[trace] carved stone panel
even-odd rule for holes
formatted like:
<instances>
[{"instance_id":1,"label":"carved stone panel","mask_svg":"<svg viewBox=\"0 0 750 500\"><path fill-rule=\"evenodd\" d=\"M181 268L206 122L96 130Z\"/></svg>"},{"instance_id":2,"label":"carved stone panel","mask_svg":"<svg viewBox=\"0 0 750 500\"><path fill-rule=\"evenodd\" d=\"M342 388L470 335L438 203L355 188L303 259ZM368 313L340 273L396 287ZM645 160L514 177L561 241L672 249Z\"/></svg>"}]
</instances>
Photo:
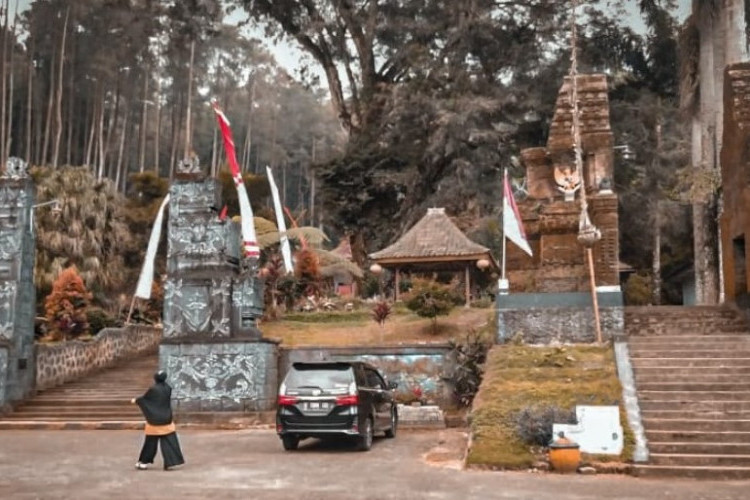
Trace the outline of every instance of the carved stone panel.
<instances>
[{"instance_id":1,"label":"carved stone panel","mask_svg":"<svg viewBox=\"0 0 750 500\"><path fill-rule=\"evenodd\" d=\"M229 277L208 279L168 279L165 284L164 311L164 338L184 337L198 338L225 338L230 336L231 292L231 281Z\"/></svg>"},{"instance_id":2,"label":"carved stone panel","mask_svg":"<svg viewBox=\"0 0 750 500\"><path fill-rule=\"evenodd\" d=\"M0 282L0 337L9 340L13 337L17 288L16 283L11 281Z\"/></svg>"},{"instance_id":3,"label":"carved stone panel","mask_svg":"<svg viewBox=\"0 0 750 500\"><path fill-rule=\"evenodd\" d=\"M0 404L3 404L6 400L6 386L7 382L6 378L6 374L8 371L8 350L0 346Z\"/></svg>"},{"instance_id":4,"label":"carved stone panel","mask_svg":"<svg viewBox=\"0 0 750 500\"><path fill-rule=\"evenodd\" d=\"M251 277L239 278L235 280L232 295L232 313L233 335L239 337L261 338L261 334L257 327L257 319L263 316L263 280Z\"/></svg>"}]
</instances>

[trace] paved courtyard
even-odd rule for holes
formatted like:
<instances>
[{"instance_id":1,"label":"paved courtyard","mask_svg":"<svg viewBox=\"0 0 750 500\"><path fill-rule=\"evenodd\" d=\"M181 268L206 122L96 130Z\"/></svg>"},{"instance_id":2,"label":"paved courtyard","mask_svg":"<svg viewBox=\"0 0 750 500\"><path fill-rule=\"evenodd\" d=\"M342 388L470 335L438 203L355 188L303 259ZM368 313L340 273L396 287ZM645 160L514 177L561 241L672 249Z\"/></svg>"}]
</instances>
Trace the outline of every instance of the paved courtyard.
<instances>
[{"instance_id":1,"label":"paved courtyard","mask_svg":"<svg viewBox=\"0 0 750 500\"><path fill-rule=\"evenodd\" d=\"M5 499L233 499L334 499L532 499L536 500L597 499L750 499L750 481L732 481L658 480L609 475L587 476L544 473L473 471L459 470L459 451L466 436L459 430L403 431L393 440L377 439L369 453L357 452L344 443L323 444L315 440L304 441L297 452L285 452L272 429L236 431L181 430L180 436L187 463L181 470L163 472L158 455L154 469L137 472L133 466L143 438L140 431L0 431L0 498Z\"/></svg>"}]
</instances>

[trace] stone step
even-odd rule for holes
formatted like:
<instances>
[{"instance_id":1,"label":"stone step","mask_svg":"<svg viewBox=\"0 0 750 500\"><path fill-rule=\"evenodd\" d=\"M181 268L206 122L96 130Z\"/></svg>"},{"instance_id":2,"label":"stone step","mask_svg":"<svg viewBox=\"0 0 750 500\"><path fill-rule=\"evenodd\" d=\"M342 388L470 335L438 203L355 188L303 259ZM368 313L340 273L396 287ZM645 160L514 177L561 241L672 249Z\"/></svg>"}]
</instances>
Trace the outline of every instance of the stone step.
<instances>
[{"instance_id":1,"label":"stone step","mask_svg":"<svg viewBox=\"0 0 750 500\"><path fill-rule=\"evenodd\" d=\"M717 357L709 358L682 358L675 356L671 356L643 358L635 358L631 356L631 362L634 368L649 367L672 366L681 366L685 368L723 367L744 368L750 366L750 357L742 358L738 357L722 358Z\"/></svg>"},{"instance_id":2,"label":"stone step","mask_svg":"<svg viewBox=\"0 0 750 500\"><path fill-rule=\"evenodd\" d=\"M84 421L114 421L143 422L143 417L139 415L132 416L115 413L103 415L89 415L85 414L64 416L46 415L18 415L14 413L5 417L3 421L36 421L59 422Z\"/></svg>"},{"instance_id":3,"label":"stone step","mask_svg":"<svg viewBox=\"0 0 750 500\"><path fill-rule=\"evenodd\" d=\"M746 391L656 391L638 390L638 394L639 400L690 402L729 401L750 401L750 392Z\"/></svg>"},{"instance_id":4,"label":"stone step","mask_svg":"<svg viewBox=\"0 0 750 500\"><path fill-rule=\"evenodd\" d=\"M731 382L727 383L711 382L695 382L691 381L671 382L667 381L663 382L643 382L637 380L637 389L645 391L678 391L715 392L719 391L732 392L746 392L750 394L750 384L738 382L736 383Z\"/></svg>"},{"instance_id":5,"label":"stone step","mask_svg":"<svg viewBox=\"0 0 750 500\"><path fill-rule=\"evenodd\" d=\"M28 408L67 406L69 407L78 406L99 407L104 406L121 406L128 407L132 406L130 399L112 398L89 397L79 398L66 398L51 396L44 398L37 397L28 400L18 407L18 410Z\"/></svg>"},{"instance_id":6,"label":"stone step","mask_svg":"<svg viewBox=\"0 0 750 500\"><path fill-rule=\"evenodd\" d=\"M31 414L44 415L90 414L92 415L113 414L119 414L140 416L141 412L138 406L133 405L127 406L49 406L27 407L20 407L13 412L13 415L29 415Z\"/></svg>"},{"instance_id":7,"label":"stone step","mask_svg":"<svg viewBox=\"0 0 750 500\"><path fill-rule=\"evenodd\" d=\"M663 454L697 454L720 455L750 455L750 443L722 443L708 442L704 443L688 442L648 442L648 448L650 453Z\"/></svg>"},{"instance_id":8,"label":"stone step","mask_svg":"<svg viewBox=\"0 0 750 500\"><path fill-rule=\"evenodd\" d=\"M684 466L662 465L640 465L634 465L632 470L634 475L640 477L674 477L715 480L737 480L750 479L750 467L714 466Z\"/></svg>"},{"instance_id":9,"label":"stone step","mask_svg":"<svg viewBox=\"0 0 750 500\"><path fill-rule=\"evenodd\" d=\"M701 412L750 412L750 401L671 401L649 400L639 400L639 405L641 412L652 411L677 411L688 412L692 411Z\"/></svg>"},{"instance_id":10,"label":"stone step","mask_svg":"<svg viewBox=\"0 0 750 500\"><path fill-rule=\"evenodd\" d=\"M726 419L722 420L702 419L692 419L678 418L674 419L660 418L642 418L643 424L646 429L651 430L686 431L715 432L729 431L750 432L750 420L744 419L732 420Z\"/></svg>"},{"instance_id":11,"label":"stone step","mask_svg":"<svg viewBox=\"0 0 750 500\"><path fill-rule=\"evenodd\" d=\"M656 430L645 428L646 439L650 442L671 443L675 442L706 443L750 443L750 432L738 431L722 431L710 433L699 431Z\"/></svg>"},{"instance_id":12,"label":"stone step","mask_svg":"<svg viewBox=\"0 0 750 500\"><path fill-rule=\"evenodd\" d=\"M649 465L656 465L679 466L731 466L750 467L750 455L745 454L739 455L686 454L671 454L649 453Z\"/></svg>"},{"instance_id":13,"label":"stone step","mask_svg":"<svg viewBox=\"0 0 750 500\"><path fill-rule=\"evenodd\" d=\"M681 342L692 343L690 342L701 343L724 343L745 342L750 341L750 332L745 331L735 334L712 334L704 332L693 334L686 333L681 335L640 336L636 336L628 339L628 345L641 345L646 346L657 345L661 343Z\"/></svg>"},{"instance_id":14,"label":"stone step","mask_svg":"<svg viewBox=\"0 0 750 500\"><path fill-rule=\"evenodd\" d=\"M665 370L663 371L644 374L639 371L635 372L636 387L640 388L643 387L644 389L648 387L652 389L651 384L668 383L675 384L688 380L692 383L697 384L705 384L717 388L721 385L731 384L750 385L750 373L746 375L726 374L717 374L705 373L701 371L693 375L676 374Z\"/></svg>"},{"instance_id":15,"label":"stone step","mask_svg":"<svg viewBox=\"0 0 750 500\"><path fill-rule=\"evenodd\" d=\"M673 341L663 342L639 342L631 340L628 341L628 348L632 356L642 352L658 352L662 353L667 352L701 351L733 351L750 352L750 337L747 339L732 341L713 342L709 341L701 342L692 341L688 342Z\"/></svg>"},{"instance_id":16,"label":"stone step","mask_svg":"<svg viewBox=\"0 0 750 500\"><path fill-rule=\"evenodd\" d=\"M674 419L697 420L750 420L750 411L737 411L733 412L705 410L697 411L691 408L676 408L668 410L641 410L641 417L645 419Z\"/></svg>"},{"instance_id":17,"label":"stone step","mask_svg":"<svg viewBox=\"0 0 750 500\"><path fill-rule=\"evenodd\" d=\"M138 430L143 429L144 425L143 421L139 422L133 421L83 421L79 420L59 421L18 421L0 420L0 430Z\"/></svg>"},{"instance_id":18,"label":"stone step","mask_svg":"<svg viewBox=\"0 0 750 500\"><path fill-rule=\"evenodd\" d=\"M636 359L656 358L667 359L692 359L696 358L723 359L750 358L750 343L748 347L729 349L692 349L670 350L634 349L629 349L630 357Z\"/></svg>"},{"instance_id":19,"label":"stone step","mask_svg":"<svg viewBox=\"0 0 750 500\"><path fill-rule=\"evenodd\" d=\"M634 367L634 373L637 378L662 375L672 377L694 377L733 376L735 377L746 376L750 379L750 365L746 366L720 366L702 367L699 371L694 367L662 366L644 366Z\"/></svg>"}]
</instances>

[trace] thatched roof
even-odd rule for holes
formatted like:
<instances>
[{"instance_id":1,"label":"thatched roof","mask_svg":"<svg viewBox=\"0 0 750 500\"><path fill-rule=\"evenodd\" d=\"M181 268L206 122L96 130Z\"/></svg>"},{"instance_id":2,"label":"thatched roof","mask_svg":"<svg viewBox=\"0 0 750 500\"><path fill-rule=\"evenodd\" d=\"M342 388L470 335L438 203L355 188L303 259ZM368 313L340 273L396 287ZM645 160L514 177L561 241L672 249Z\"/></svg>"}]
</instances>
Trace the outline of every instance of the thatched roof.
<instances>
[{"instance_id":1,"label":"thatched roof","mask_svg":"<svg viewBox=\"0 0 750 500\"><path fill-rule=\"evenodd\" d=\"M472 241L457 227L445 213L444 208L430 208L425 216L403 235L395 243L384 249L369 255L371 259L381 264L396 263L443 262L488 259L492 266L496 264L487 248Z\"/></svg>"}]
</instances>

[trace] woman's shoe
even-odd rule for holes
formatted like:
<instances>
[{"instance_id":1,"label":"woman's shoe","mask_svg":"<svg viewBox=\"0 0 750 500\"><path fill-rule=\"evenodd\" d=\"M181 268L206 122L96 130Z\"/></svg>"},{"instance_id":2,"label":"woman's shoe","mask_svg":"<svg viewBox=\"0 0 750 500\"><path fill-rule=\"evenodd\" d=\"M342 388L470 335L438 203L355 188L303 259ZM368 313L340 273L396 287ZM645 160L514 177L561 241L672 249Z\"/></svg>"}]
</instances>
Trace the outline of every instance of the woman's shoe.
<instances>
[{"instance_id":1,"label":"woman's shoe","mask_svg":"<svg viewBox=\"0 0 750 500\"><path fill-rule=\"evenodd\" d=\"M148 465L140 462L138 462L135 464L135 468L138 470L146 470L148 469Z\"/></svg>"}]
</instances>

